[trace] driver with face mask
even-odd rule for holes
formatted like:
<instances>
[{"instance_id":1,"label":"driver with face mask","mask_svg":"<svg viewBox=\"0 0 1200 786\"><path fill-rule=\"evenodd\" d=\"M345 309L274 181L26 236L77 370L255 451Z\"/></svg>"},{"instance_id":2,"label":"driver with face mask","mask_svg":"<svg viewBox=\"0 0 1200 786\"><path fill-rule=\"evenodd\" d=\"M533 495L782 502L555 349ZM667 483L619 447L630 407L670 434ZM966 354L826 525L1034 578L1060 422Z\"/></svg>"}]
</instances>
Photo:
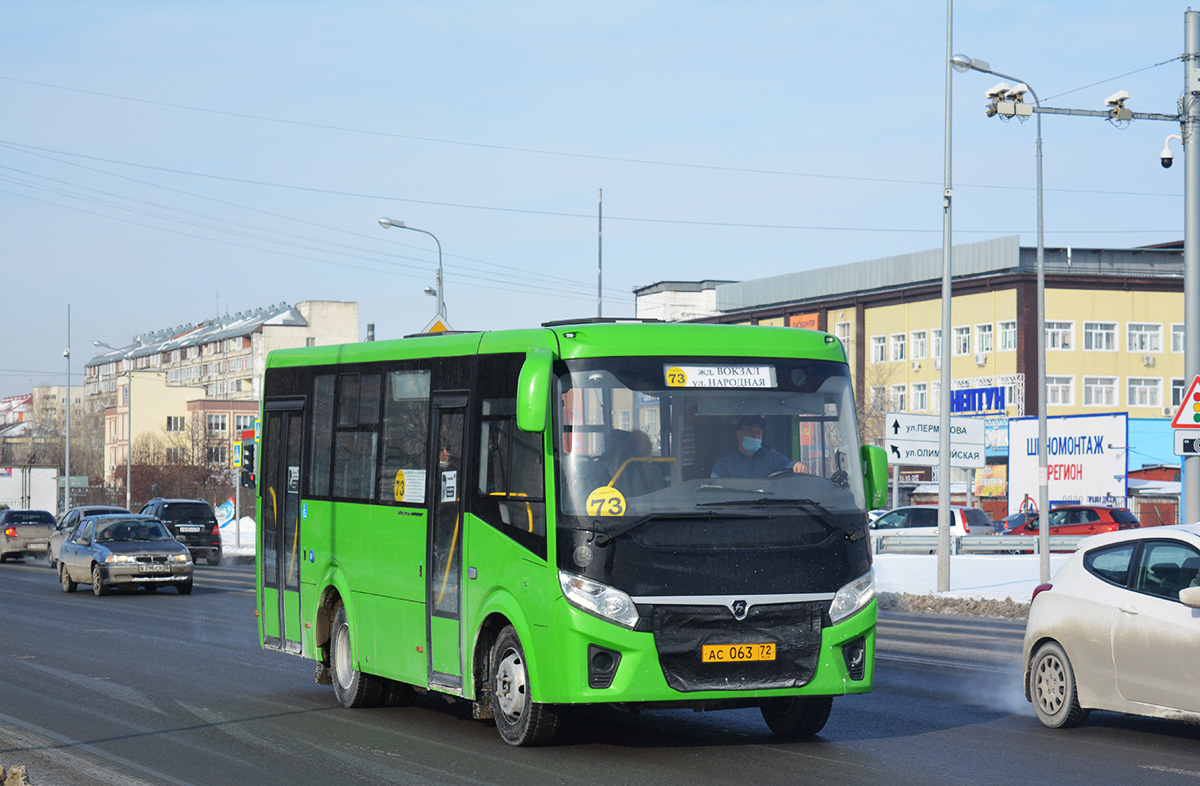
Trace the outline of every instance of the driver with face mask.
<instances>
[{"instance_id":1,"label":"driver with face mask","mask_svg":"<svg viewBox=\"0 0 1200 786\"><path fill-rule=\"evenodd\" d=\"M762 446L763 422L760 418L745 418L739 422L736 432L737 447L718 460L711 473L711 478L764 478L774 473L788 471L795 473L807 473L808 469L803 462L793 460L771 448L766 448Z\"/></svg>"}]
</instances>

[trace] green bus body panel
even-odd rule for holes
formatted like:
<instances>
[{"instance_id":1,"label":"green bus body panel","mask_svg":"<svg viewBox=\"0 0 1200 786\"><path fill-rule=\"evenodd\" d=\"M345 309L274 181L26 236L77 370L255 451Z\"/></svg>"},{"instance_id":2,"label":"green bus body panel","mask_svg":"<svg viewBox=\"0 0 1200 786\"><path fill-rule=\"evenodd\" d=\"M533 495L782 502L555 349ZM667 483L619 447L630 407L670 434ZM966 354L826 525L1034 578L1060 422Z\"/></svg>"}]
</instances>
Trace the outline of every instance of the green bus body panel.
<instances>
[{"instance_id":1,"label":"green bus body panel","mask_svg":"<svg viewBox=\"0 0 1200 786\"><path fill-rule=\"evenodd\" d=\"M433 670L444 674L455 675L461 675L461 656L459 639L460 635L459 620L435 616L430 619L430 662Z\"/></svg>"},{"instance_id":2,"label":"green bus body panel","mask_svg":"<svg viewBox=\"0 0 1200 786\"><path fill-rule=\"evenodd\" d=\"M284 632L286 641L302 641L301 592L289 590L283 593L283 601L284 619L286 628Z\"/></svg>"},{"instance_id":3,"label":"green bus body panel","mask_svg":"<svg viewBox=\"0 0 1200 786\"><path fill-rule=\"evenodd\" d=\"M260 613L258 617L261 637L280 638L281 634L279 622L279 617L277 613ZM256 608L275 610L279 609L279 591L275 588L262 587L262 600Z\"/></svg>"},{"instance_id":4,"label":"green bus body panel","mask_svg":"<svg viewBox=\"0 0 1200 786\"><path fill-rule=\"evenodd\" d=\"M523 641L534 701L559 704L670 701L870 692L873 680L877 606L875 601L847 620L823 630L819 665L811 682L799 690L678 692L669 687L660 667L652 633L631 631L568 605L558 585L557 570L488 523L464 514L461 631L457 620L427 617L426 599L428 514L425 508L304 500L300 607L293 618L302 621L303 655L319 658L316 630L320 605L331 590L344 602L355 645L352 656L355 669L427 687L431 651L435 671L464 675L461 695L473 699L476 647L485 624L511 624ZM687 357L800 357L846 363L844 346L827 333L794 328L724 325L585 323L524 330L430 335L389 341L272 351L267 357L267 369L494 353L526 353L547 349L556 358L640 356ZM586 654L589 643L611 648L623 655L613 683L608 689L589 689ZM841 645L859 638L866 640L866 669L863 680L850 680ZM556 555L554 467L546 461L547 555ZM278 608L278 593L263 586L259 580L259 608ZM277 620L266 614L259 619L260 637L279 636ZM545 440L547 456L553 456L548 429ZM876 468L864 450L864 468ZM437 645L430 649L429 628Z\"/></svg>"},{"instance_id":5,"label":"green bus body panel","mask_svg":"<svg viewBox=\"0 0 1200 786\"><path fill-rule=\"evenodd\" d=\"M560 335L559 355L563 358L574 358L660 355L665 358L695 356L732 357L801 357L847 363L844 348L836 338L826 333L796 328L749 326L678 324L595 324L555 328Z\"/></svg>"}]
</instances>

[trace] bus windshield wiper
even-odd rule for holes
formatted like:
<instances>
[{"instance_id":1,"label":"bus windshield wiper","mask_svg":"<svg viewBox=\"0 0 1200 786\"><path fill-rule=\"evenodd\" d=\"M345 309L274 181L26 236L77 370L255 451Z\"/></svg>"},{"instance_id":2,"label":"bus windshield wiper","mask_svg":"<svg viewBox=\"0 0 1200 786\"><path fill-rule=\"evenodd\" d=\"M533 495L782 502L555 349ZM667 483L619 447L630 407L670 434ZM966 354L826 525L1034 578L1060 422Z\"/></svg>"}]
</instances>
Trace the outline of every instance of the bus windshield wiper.
<instances>
[{"instance_id":1,"label":"bus windshield wiper","mask_svg":"<svg viewBox=\"0 0 1200 786\"><path fill-rule=\"evenodd\" d=\"M620 536L651 522L660 521L691 520L701 519L708 520L713 518L713 514L706 512L681 512L657 512L644 515L630 521L625 521L617 526L592 529L585 529L580 531L593 532L598 536L602 536L610 540ZM729 518L760 518L758 514L742 513L724 517Z\"/></svg>"},{"instance_id":2,"label":"bus windshield wiper","mask_svg":"<svg viewBox=\"0 0 1200 786\"><path fill-rule=\"evenodd\" d=\"M697 507L796 507L808 511L812 517L832 531L837 530L844 532L851 541L858 541L866 535L863 529L850 525L817 501L806 498L790 498L761 497L753 499L722 500L697 503Z\"/></svg>"}]
</instances>

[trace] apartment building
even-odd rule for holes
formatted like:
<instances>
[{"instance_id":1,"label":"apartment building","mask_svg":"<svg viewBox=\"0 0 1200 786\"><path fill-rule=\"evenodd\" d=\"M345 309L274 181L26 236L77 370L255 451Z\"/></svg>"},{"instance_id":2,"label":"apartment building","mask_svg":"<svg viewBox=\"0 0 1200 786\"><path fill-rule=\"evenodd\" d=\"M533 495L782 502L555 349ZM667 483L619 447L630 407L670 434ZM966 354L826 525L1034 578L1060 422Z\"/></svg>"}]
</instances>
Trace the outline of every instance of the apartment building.
<instances>
[{"instance_id":1,"label":"apartment building","mask_svg":"<svg viewBox=\"0 0 1200 786\"><path fill-rule=\"evenodd\" d=\"M285 303L140 335L124 348L107 348L85 365L84 407L89 411L103 411L105 419L104 473L110 479L132 460L203 462L218 467L230 465L233 443L239 440L241 432L254 427L267 352L279 349L357 342L358 338L357 303L306 300L293 306Z\"/></svg>"}]
</instances>

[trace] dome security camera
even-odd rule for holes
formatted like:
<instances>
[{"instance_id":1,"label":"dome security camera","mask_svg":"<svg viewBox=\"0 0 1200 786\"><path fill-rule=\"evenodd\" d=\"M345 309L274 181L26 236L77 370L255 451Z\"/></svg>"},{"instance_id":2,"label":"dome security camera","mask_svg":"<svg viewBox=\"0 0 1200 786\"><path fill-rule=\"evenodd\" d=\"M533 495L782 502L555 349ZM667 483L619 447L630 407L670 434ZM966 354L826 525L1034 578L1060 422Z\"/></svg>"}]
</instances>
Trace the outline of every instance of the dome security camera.
<instances>
[{"instance_id":1,"label":"dome security camera","mask_svg":"<svg viewBox=\"0 0 1200 786\"><path fill-rule=\"evenodd\" d=\"M1164 147L1160 154L1161 165L1165 169L1170 168L1173 162L1173 154L1170 148L1170 139L1176 139L1182 146L1182 139L1181 135L1172 134L1167 136L1164 142Z\"/></svg>"}]
</instances>

